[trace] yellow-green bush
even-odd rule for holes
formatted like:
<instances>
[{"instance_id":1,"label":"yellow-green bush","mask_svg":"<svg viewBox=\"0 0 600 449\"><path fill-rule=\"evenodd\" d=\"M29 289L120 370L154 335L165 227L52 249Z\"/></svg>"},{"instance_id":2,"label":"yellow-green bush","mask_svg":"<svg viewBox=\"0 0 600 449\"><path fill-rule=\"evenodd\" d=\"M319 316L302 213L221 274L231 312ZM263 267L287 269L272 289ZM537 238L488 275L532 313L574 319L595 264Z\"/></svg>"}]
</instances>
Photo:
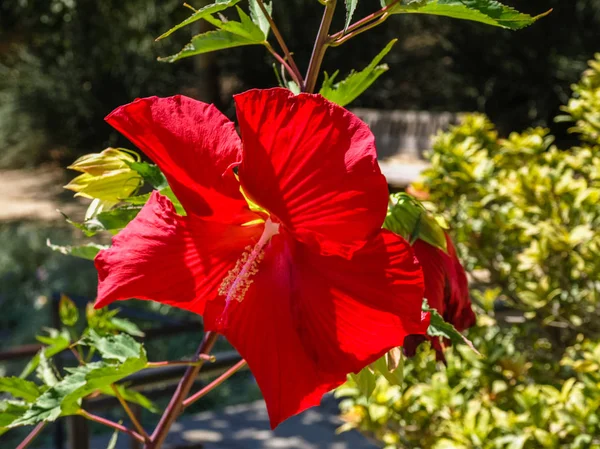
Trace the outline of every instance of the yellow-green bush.
<instances>
[{"instance_id":1,"label":"yellow-green bush","mask_svg":"<svg viewBox=\"0 0 600 449\"><path fill-rule=\"evenodd\" d=\"M451 232L472 281L472 296L479 309L478 323L468 334L482 354L481 358L464 346L447 350L447 368L437 363L427 346L405 364L404 386L391 386L381 377L373 394L366 398L351 381L338 391L347 428L356 427L392 448L450 449L600 448L600 183L600 54L574 89L573 99L563 108L567 115L559 118L571 120L581 144L567 149L558 149L549 130L536 128L500 139L492 123L483 115L467 115L461 124L437 136L430 159L432 165L415 188L428 191L430 205L451 224Z\"/></svg>"}]
</instances>

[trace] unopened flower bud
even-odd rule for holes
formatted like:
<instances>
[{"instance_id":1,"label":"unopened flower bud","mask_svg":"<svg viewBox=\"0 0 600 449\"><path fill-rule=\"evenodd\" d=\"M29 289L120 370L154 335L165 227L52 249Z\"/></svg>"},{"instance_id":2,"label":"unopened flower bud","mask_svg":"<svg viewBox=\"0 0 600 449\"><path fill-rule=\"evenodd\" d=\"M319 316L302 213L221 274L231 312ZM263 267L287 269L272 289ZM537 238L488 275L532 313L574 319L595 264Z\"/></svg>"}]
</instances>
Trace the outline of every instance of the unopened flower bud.
<instances>
[{"instance_id":1,"label":"unopened flower bud","mask_svg":"<svg viewBox=\"0 0 600 449\"><path fill-rule=\"evenodd\" d=\"M142 184L142 178L138 172L130 168L130 164L139 161L139 155L129 150L108 148L102 152L85 155L75 161L69 168L83 173L74 179L64 187L75 192L77 196L100 200L106 202L117 202L132 195Z\"/></svg>"}]
</instances>

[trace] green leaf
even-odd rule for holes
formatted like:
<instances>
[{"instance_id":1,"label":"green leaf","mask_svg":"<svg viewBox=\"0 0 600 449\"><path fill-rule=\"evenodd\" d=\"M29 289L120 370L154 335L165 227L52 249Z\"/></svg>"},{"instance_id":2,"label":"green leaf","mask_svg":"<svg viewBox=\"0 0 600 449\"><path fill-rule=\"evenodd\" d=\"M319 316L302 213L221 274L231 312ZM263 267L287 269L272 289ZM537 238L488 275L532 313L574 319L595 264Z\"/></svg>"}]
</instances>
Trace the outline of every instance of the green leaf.
<instances>
[{"instance_id":1,"label":"green leaf","mask_svg":"<svg viewBox=\"0 0 600 449\"><path fill-rule=\"evenodd\" d=\"M129 164L130 168L138 173L142 177L144 181L148 183L154 187L154 189L159 190L165 189L168 185L166 178L157 165L144 162L134 162Z\"/></svg>"},{"instance_id":2,"label":"green leaf","mask_svg":"<svg viewBox=\"0 0 600 449\"><path fill-rule=\"evenodd\" d=\"M475 347L472 342L463 335L451 324L446 322L440 314L429 306L426 299L423 302L422 310L430 313L431 322L426 334L432 337L440 337L448 339L455 344L465 344L478 355L481 356L480 352Z\"/></svg>"},{"instance_id":3,"label":"green leaf","mask_svg":"<svg viewBox=\"0 0 600 449\"><path fill-rule=\"evenodd\" d=\"M386 354L370 365L373 370L383 376L391 385L395 385L402 386L404 379L403 366L399 365L396 369L392 370L388 367L387 354Z\"/></svg>"},{"instance_id":4,"label":"green leaf","mask_svg":"<svg viewBox=\"0 0 600 449\"><path fill-rule=\"evenodd\" d=\"M141 209L138 207L121 207L100 213L93 218L82 223L76 222L70 219L64 214L63 215L70 224L83 231L84 234L89 237L93 236L100 232L107 231L117 231L123 228L131 221L135 218Z\"/></svg>"},{"instance_id":5,"label":"green leaf","mask_svg":"<svg viewBox=\"0 0 600 449\"><path fill-rule=\"evenodd\" d=\"M261 28L253 22L251 18L238 7L236 7L240 18L239 22L231 20L225 22L217 19L209 15L204 18L219 29L204 33L196 36L177 54L162 58L158 61L169 62L173 62L183 58L214 51L248 45L264 44L266 37Z\"/></svg>"},{"instance_id":6,"label":"green leaf","mask_svg":"<svg viewBox=\"0 0 600 449\"><path fill-rule=\"evenodd\" d=\"M46 357L43 351L42 353L41 351L38 366L36 370L37 377L46 385L53 386L59 382L53 367Z\"/></svg>"},{"instance_id":7,"label":"green leaf","mask_svg":"<svg viewBox=\"0 0 600 449\"><path fill-rule=\"evenodd\" d=\"M159 192L169 198L173 204L175 208L177 213L181 215L186 215L185 211L179 200L178 200L170 187L167 187L159 190ZM142 206L146 204L150 197L151 193L135 196L123 200L130 204L138 206Z\"/></svg>"},{"instance_id":8,"label":"green leaf","mask_svg":"<svg viewBox=\"0 0 600 449\"><path fill-rule=\"evenodd\" d=\"M334 84L335 79L339 72L335 72L330 78L326 72L325 77L320 93L329 100L341 106L345 106L355 99L374 83L377 78L388 70L388 65L378 65L381 61L389 52L397 41L395 38L380 52L364 70L357 72L353 72L342 81Z\"/></svg>"},{"instance_id":9,"label":"green leaf","mask_svg":"<svg viewBox=\"0 0 600 449\"><path fill-rule=\"evenodd\" d=\"M417 199L405 193L390 194L388 210L383 227L401 236L413 244L418 238L433 246L447 252L447 243L445 233L434 216L425 209Z\"/></svg>"},{"instance_id":10,"label":"green leaf","mask_svg":"<svg viewBox=\"0 0 600 449\"><path fill-rule=\"evenodd\" d=\"M0 403L0 436L7 431L12 423L19 418L20 418L26 413L28 409L28 405L22 402L18 401L6 400L2 400Z\"/></svg>"},{"instance_id":11,"label":"green leaf","mask_svg":"<svg viewBox=\"0 0 600 449\"><path fill-rule=\"evenodd\" d=\"M19 377L24 378L28 377L37 367L40 361L41 354L43 353L46 358L50 358L68 348L70 344L70 337L68 331L64 330L59 332L57 329L49 329L50 336L38 336L37 339L44 344L48 345L48 347L44 348L37 354L33 357L23 370Z\"/></svg>"},{"instance_id":12,"label":"green leaf","mask_svg":"<svg viewBox=\"0 0 600 449\"><path fill-rule=\"evenodd\" d=\"M222 21L211 16L207 18L210 23L221 30L230 32L256 44L262 44L266 40L266 36L258 25L254 23L252 19L240 8L237 5L236 8L240 21L229 20L227 21Z\"/></svg>"},{"instance_id":13,"label":"green leaf","mask_svg":"<svg viewBox=\"0 0 600 449\"><path fill-rule=\"evenodd\" d=\"M268 35L270 30L270 24L267 18L258 4L257 0L250 0L249 3L250 11L250 15L252 20L261 30L265 38L269 36ZM272 14L272 2L264 2L265 9L267 10L268 14Z\"/></svg>"},{"instance_id":14,"label":"green leaf","mask_svg":"<svg viewBox=\"0 0 600 449\"><path fill-rule=\"evenodd\" d=\"M102 336L92 329L90 329L89 333L81 343L97 349L104 359L115 360L120 362L124 362L128 359L138 357L142 348L141 344L136 341L130 336L126 334L122 334Z\"/></svg>"},{"instance_id":15,"label":"green leaf","mask_svg":"<svg viewBox=\"0 0 600 449\"><path fill-rule=\"evenodd\" d=\"M11 395L16 398L20 398L28 402L34 402L42 393L41 388L33 382L23 379L15 377L4 377L0 379L0 392L12 394Z\"/></svg>"},{"instance_id":16,"label":"green leaf","mask_svg":"<svg viewBox=\"0 0 600 449\"><path fill-rule=\"evenodd\" d=\"M67 296L63 294L60 299L59 304L59 316L62 323L66 326L74 326L77 322L79 318L79 311L77 307L73 301Z\"/></svg>"},{"instance_id":17,"label":"green leaf","mask_svg":"<svg viewBox=\"0 0 600 449\"><path fill-rule=\"evenodd\" d=\"M163 58L159 58L159 61L166 62L174 62L180 59L204 53L242 46L255 44L255 42L250 41L240 36L227 31L219 30L211 31L195 36L190 43L185 46L179 53Z\"/></svg>"},{"instance_id":18,"label":"green leaf","mask_svg":"<svg viewBox=\"0 0 600 449\"><path fill-rule=\"evenodd\" d=\"M118 438L119 432L118 430L115 430L112 435L108 445L106 449L115 449Z\"/></svg>"},{"instance_id":19,"label":"green leaf","mask_svg":"<svg viewBox=\"0 0 600 449\"><path fill-rule=\"evenodd\" d=\"M101 245L94 243L89 243L85 245L75 246L63 246L55 245L51 243L50 239L47 239L46 243L48 247L52 250L60 253L65 255L69 255L89 260L93 260L98 253L100 251L109 247L105 245Z\"/></svg>"},{"instance_id":20,"label":"green leaf","mask_svg":"<svg viewBox=\"0 0 600 449\"><path fill-rule=\"evenodd\" d=\"M159 413L160 411L152 401L145 396L139 392L131 389L126 388L124 385L119 384L115 384L115 386L124 400L130 403L138 404L139 405L153 413ZM115 393L111 386L106 386L101 389L102 393L114 397Z\"/></svg>"},{"instance_id":21,"label":"green leaf","mask_svg":"<svg viewBox=\"0 0 600 449\"><path fill-rule=\"evenodd\" d=\"M287 87L290 91L296 95L298 95L301 93L301 89L299 85L294 81L293 80L289 80L287 83Z\"/></svg>"},{"instance_id":22,"label":"green leaf","mask_svg":"<svg viewBox=\"0 0 600 449\"><path fill-rule=\"evenodd\" d=\"M368 398L370 397L375 389L376 385L376 377L372 371L367 367L356 374L354 373L350 373L349 376L356 384L361 393Z\"/></svg>"},{"instance_id":23,"label":"green leaf","mask_svg":"<svg viewBox=\"0 0 600 449\"><path fill-rule=\"evenodd\" d=\"M115 329L133 336L144 337L145 333L134 323L129 320L122 318L117 317L109 318L109 322L113 325Z\"/></svg>"},{"instance_id":24,"label":"green leaf","mask_svg":"<svg viewBox=\"0 0 600 449\"><path fill-rule=\"evenodd\" d=\"M190 24L198 20L205 18L210 15L224 10L239 3L240 0L217 0L215 3L205 6L198 10L193 13L190 17L169 30L161 35L155 40L159 40L167 37L177 30Z\"/></svg>"},{"instance_id":25,"label":"green leaf","mask_svg":"<svg viewBox=\"0 0 600 449\"><path fill-rule=\"evenodd\" d=\"M140 352L134 357L128 358L122 363L110 363L106 361L92 363L72 369L66 369L68 375L50 388L40 396L36 400L23 415L11 423L9 427L32 425L43 421L50 422L55 420L60 416L76 415L80 409L80 404L82 399L98 390L102 390L132 374L145 368L148 363L144 349L140 347Z\"/></svg>"},{"instance_id":26,"label":"green leaf","mask_svg":"<svg viewBox=\"0 0 600 449\"><path fill-rule=\"evenodd\" d=\"M527 14L521 13L513 8L502 4L494 0L422 0L410 2L406 4L399 3L391 12L396 14L409 13L427 14L444 16L454 18L479 22L486 24L514 30L520 29L530 25L540 18L550 13L551 10L537 16L533 17Z\"/></svg>"},{"instance_id":27,"label":"green leaf","mask_svg":"<svg viewBox=\"0 0 600 449\"><path fill-rule=\"evenodd\" d=\"M345 0L346 12L346 17L344 30L346 30L350 24L358 3L358 0Z\"/></svg>"},{"instance_id":28,"label":"green leaf","mask_svg":"<svg viewBox=\"0 0 600 449\"><path fill-rule=\"evenodd\" d=\"M74 413L79 407L80 400L94 392L100 390L117 382L132 374L144 369L147 364L145 349L141 348L139 354L135 357L126 359L125 362L114 364L103 361L89 364L85 366L76 368L73 372L81 371L85 372L85 385L78 388L65 397L63 406L63 413Z\"/></svg>"}]
</instances>

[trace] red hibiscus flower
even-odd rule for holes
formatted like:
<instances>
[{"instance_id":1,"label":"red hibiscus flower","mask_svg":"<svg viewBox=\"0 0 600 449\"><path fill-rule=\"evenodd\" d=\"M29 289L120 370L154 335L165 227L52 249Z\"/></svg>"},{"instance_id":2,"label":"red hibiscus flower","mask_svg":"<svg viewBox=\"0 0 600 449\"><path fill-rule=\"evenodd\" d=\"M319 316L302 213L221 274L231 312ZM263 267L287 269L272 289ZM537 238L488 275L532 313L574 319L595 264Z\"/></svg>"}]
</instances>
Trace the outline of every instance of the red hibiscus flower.
<instances>
[{"instance_id":1,"label":"red hibiscus flower","mask_svg":"<svg viewBox=\"0 0 600 449\"><path fill-rule=\"evenodd\" d=\"M457 256L455 248L449 236L445 234L448 253L420 239L414 243L413 248L424 272L425 284L425 291L424 295L430 307L437 310L446 322L452 323L458 331L464 331L475 324L476 316L472 310L466 274ZM405 343L404 349L407 355L414 355L416 348L425 338L421 336L410 336ZM441 343L437 337L432 344L437 353L438 359L443 360L443 346L449 344L448 340Z\"/></svg>"},{"instance_id":2,"label":"red hibiscus flower","mask_svg":"<svg viewBox=\"0 0 600 449\"><path fill-rule=\"evenodd\" d=\"M284 89L251 90L234 98L242 139L236 133L234 125L212 106L182 96L141 99L119 108L108 116L106 121L126 136L160 167L188 215L179 217L168 199L155 191L136 219L115 237L111 248L100 252L95 261L99 274L97 307L132 297L160 302L204 315L206 329L221 332L248 362L266 401L272 428L292 415L319 403L323 394L344 382L348 372L356 372L402 342L407 334L424 334L428 324L421 321L423 275L407 241L381 228L387 209L387 185L377 165L373 134L356 116L316 95L303 94L296 96ZM239 178L232 171L237 165Z\"/></svg>"}]
</instances>

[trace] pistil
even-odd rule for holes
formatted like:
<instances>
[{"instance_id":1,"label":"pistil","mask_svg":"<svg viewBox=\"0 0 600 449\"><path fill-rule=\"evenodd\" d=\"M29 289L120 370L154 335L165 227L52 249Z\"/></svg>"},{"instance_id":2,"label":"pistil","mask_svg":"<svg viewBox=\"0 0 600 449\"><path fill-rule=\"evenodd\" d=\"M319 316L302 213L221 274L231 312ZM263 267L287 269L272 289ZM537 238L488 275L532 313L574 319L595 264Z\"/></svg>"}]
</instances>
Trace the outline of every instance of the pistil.
<instances>
[{"instance_id":1,"label":"pistil","mask_svg":"<svg viewBox=\"0 0 600 449\"><path fill-rule=\"evenodd\" d=\"M264 256L264 248L271 238L279 233L280 224L272 222L269 217L265 222L265 226L262 234L259 240L253 247L247 246L244 252L234 267L228 274L223 281L219 289L219 295L225 296L227 306L231 300L242 301L246 293L253 282L252 278L258 271L258 267Z\"/></svg>"}]
</instances>

